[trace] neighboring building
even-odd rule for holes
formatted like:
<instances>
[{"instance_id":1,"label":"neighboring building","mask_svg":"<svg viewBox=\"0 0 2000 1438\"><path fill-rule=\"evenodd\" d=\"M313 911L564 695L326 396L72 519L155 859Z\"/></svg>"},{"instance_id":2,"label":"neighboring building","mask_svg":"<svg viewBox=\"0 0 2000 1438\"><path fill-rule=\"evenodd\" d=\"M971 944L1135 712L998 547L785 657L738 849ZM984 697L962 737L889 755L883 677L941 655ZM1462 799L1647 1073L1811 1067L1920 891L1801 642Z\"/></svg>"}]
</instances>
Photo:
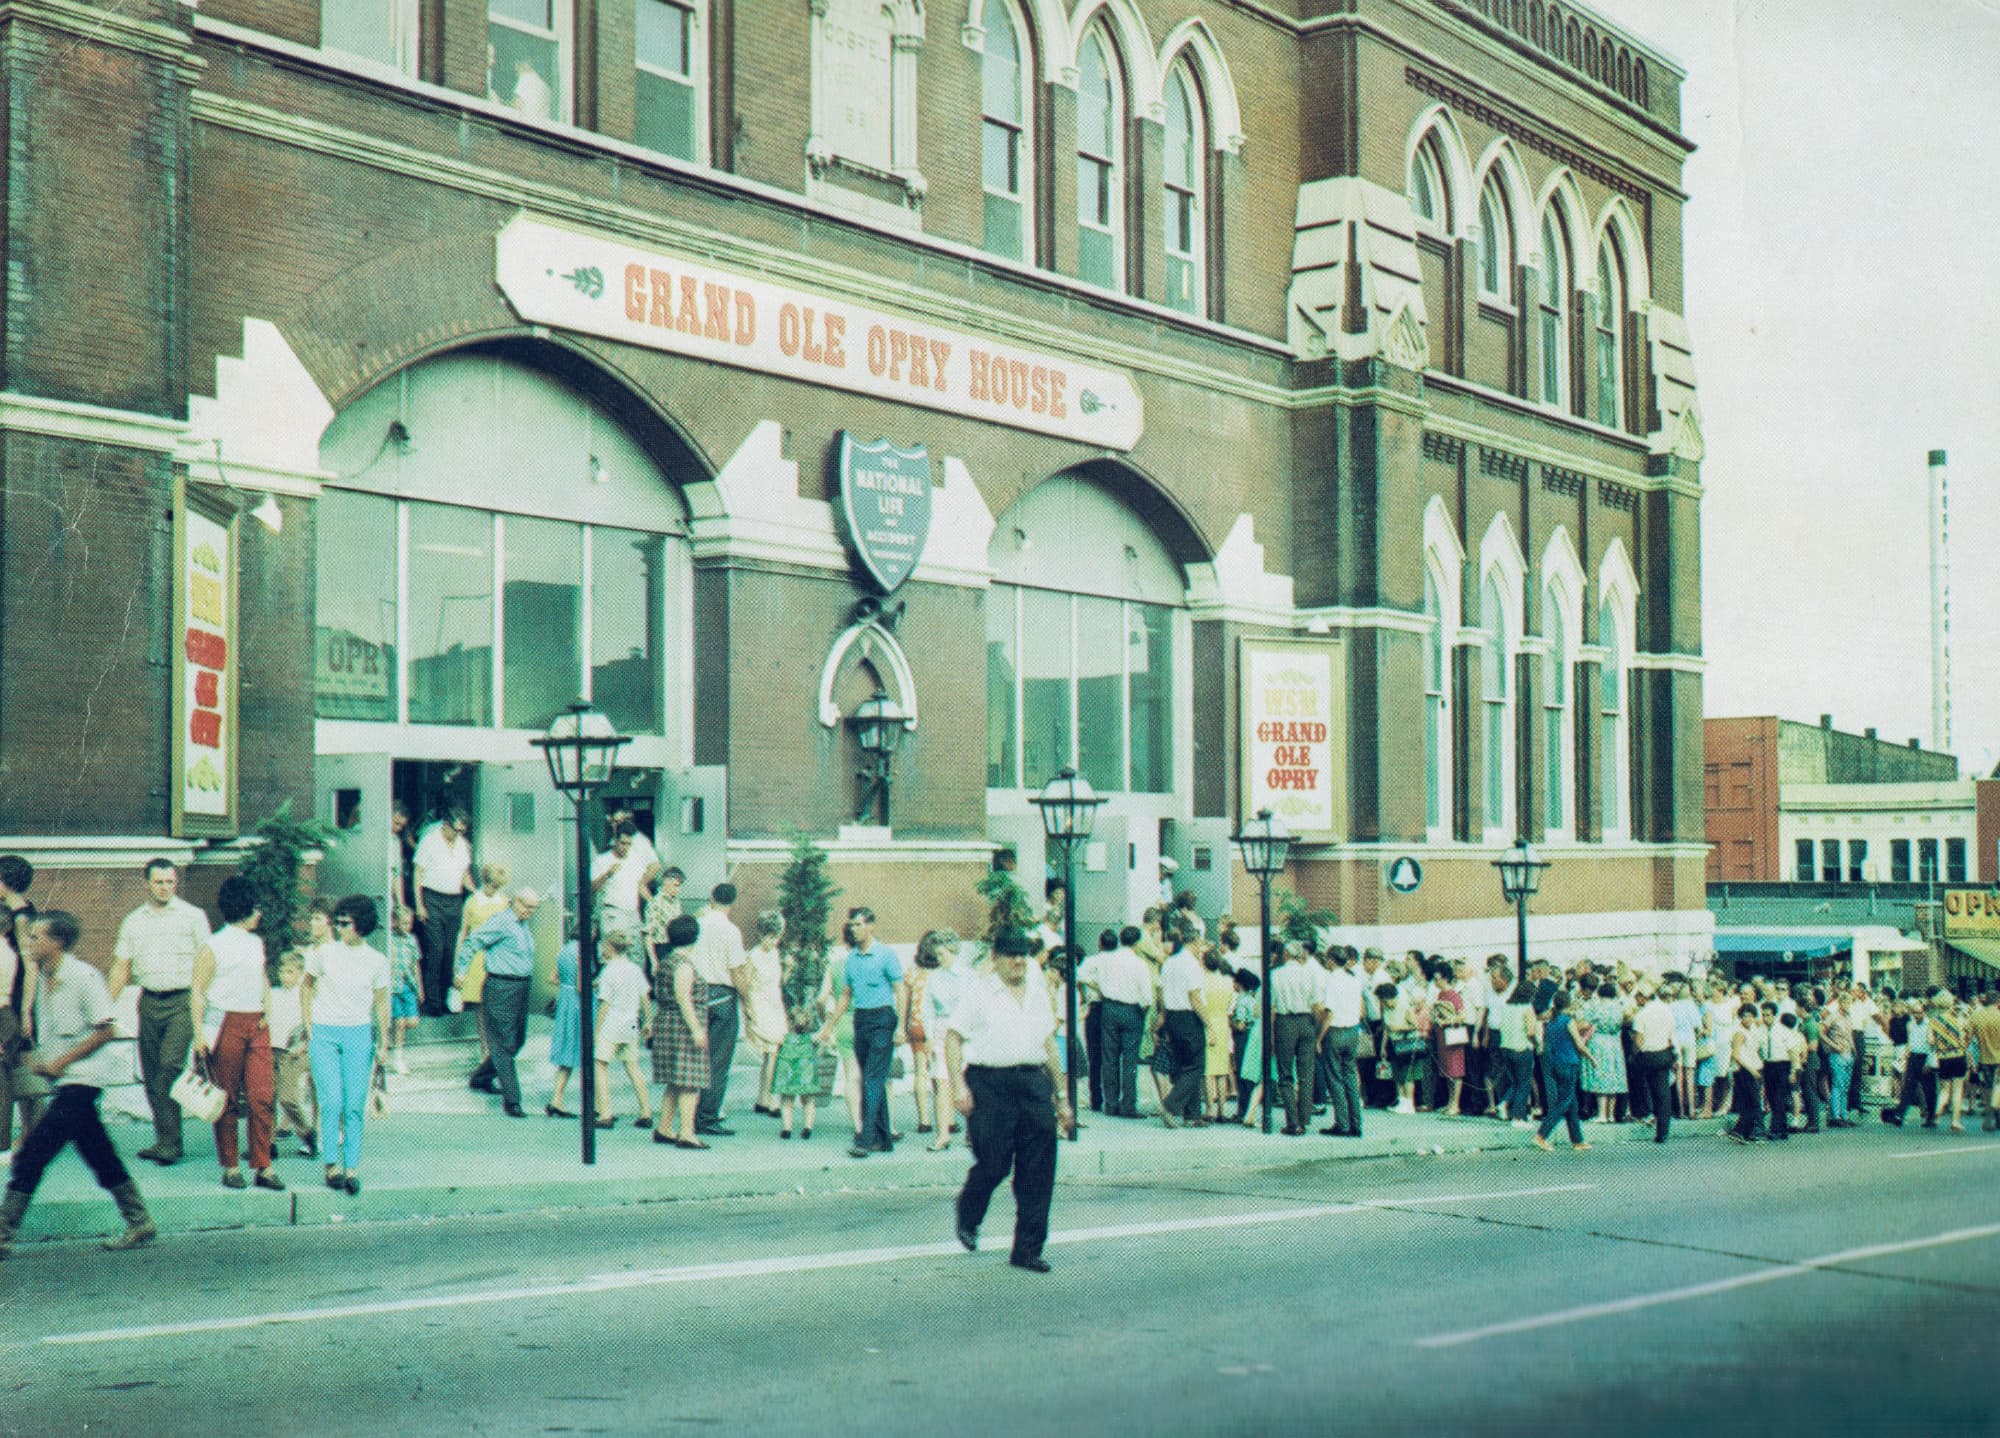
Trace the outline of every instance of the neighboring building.
<instances>
[{"instance_id":1,"label":"neighboring building","mask_svg":"<svg viewBox=\"0 0 2000 1438\"><path fill-rule=\"evenodd\" d=\"M762 903L796 831L825 840L849 899L873 901L892 935L978 920L972 886L1003 845L1042 872L1034 792L1068 763L1109 796L1078 882L1088 924L1132 915L1171 855L1212 907L1255 900L1228 857L1234 825L1267 804L1304 836L1286 882L1372 942L1478 953L1513 941L1490 860L1519 832L1555 860L1534 907L1538 946L1660 964L1703 950L1699 418L1682 295L1680 72L1656 50L1578 5L1527 0L1361 0L1335 7L1214 0L225 0L27 1L0 11L0 74L9 96L0 582L0 835L53 871L47 888L96 914L128 904L136 861L162 850L220 869L232 838L286 801L335 825L327 885L380 887L392 796L424 815L463 802L481 855L553 884L575 845L531 740L580 692L630 734L617 792L698 888L729 870ZM856 708L879 689L902 717L888 826L858 825ZM1413 892L1383 881L1402 857L1423 866Z\"/></svg>"}]
</instances>

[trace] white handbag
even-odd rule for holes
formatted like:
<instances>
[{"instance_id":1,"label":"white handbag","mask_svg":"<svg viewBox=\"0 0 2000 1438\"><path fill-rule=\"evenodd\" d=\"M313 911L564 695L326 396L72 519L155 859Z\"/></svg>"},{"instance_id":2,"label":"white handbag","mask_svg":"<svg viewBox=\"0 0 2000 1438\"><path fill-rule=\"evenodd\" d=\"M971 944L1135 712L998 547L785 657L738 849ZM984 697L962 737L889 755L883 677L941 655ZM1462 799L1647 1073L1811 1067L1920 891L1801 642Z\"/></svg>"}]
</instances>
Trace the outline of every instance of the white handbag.
<instances>
[{"instance_id":1,"label":"white handbag","mask_svg":"<svg viewBox=\"0 0 2000 1438\"><path fill-rule=\"evenodd\" d=\"M228 1095L213 1083L197 1066L200 1061L191 1059L189 1067L174 1082L170 1091L171 1098L185 1113L211 1125L220 1119L228 1103Z\"/></svg>"}]
</instances>

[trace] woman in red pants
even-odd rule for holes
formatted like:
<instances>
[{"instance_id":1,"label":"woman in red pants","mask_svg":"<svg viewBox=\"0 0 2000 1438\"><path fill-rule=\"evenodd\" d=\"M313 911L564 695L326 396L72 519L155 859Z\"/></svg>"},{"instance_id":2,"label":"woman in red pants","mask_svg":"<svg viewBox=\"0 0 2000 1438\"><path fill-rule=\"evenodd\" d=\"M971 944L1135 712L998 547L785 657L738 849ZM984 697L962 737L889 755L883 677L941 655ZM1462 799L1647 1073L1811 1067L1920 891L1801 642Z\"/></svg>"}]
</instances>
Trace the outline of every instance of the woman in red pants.
<instances>
[{"instance_id":1,"label":"woman in red pants","mask_svg":"<svg viewBox=\"0 0 2000 1438\"><path fill-rule=\"evenodd\" d=\"M250 882L238 874L222 881L216 902L225 922L198 954L189 993L194 1029L193 1052L197 1061L207 1058L210 1080L232 1098L214 1125L224 1187L240 1189L248 1186L240 1165L240 1132L234 1098L240 1089L247 1100L250 1160L257 1188L283 1190L285 1186L272 1170L275 1081L270 1037L265 1015L269 985L264 944L255 932L261 917Z\"/></svg>"}]
</instances>

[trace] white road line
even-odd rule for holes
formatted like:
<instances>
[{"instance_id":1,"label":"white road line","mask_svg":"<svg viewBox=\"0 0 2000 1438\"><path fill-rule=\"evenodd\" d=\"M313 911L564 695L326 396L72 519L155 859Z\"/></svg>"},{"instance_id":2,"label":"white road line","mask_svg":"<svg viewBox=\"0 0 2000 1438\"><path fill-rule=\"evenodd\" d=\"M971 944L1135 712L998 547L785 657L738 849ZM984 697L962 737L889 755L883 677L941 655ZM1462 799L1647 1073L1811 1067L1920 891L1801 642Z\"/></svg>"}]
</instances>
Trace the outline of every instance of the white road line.
<instances>
[{"instance_id":1,"label":"white road line","mask_svg":"<svg viewBox=\"0 0 2000 1438\"><path fill-rule=\"evenodd\" d=\"M915 1258L934 1258L962 1252L953 1241L808 1255L786 1255L632 1272L605 1273L563 1283L532 1285L266 1313L224 1316L180 1322L42 1336L42 1344L64 1346L185 1336L284 1325L546 1299L722 1279L779 1276L877 1265ZM1206 1217L1162 1220L1052 1232L1049 1244L1070 1244L1294 1222L1399 1207L1526 1198L1589 1190L1592 1184L1575 1184L1489 1192L1388 1198Z\"/></svg>"},{"instance_id":2,"label":"white road line","mask_svg":"<svg viewBox=\"0 0 2000 1438\"><path fill-rule=\"evenodd\" d=\"M1892 1243L1864 1247L1783 1263L1724 1279L1553 1312L1416 1340L1417 1347L1434 1349L1459 1346L1487 1339L1623 1314L1792 1278L1872 1258L2000 1236L2000 1223Z\"/></svg>"},{"instance_id":3,"label":"white road line","mask_svg":"<svg viewBox=\"0 0 2000 1438\"><path fill-rule=\"evenodd\" d=\"M1989 1143L1984 1144L1920 1150L1889 1154L1885 1156L1893 1160L1912 1160L1942 1157L2000 1153L2000 1144Z\"/></svg>"}]
</instances>

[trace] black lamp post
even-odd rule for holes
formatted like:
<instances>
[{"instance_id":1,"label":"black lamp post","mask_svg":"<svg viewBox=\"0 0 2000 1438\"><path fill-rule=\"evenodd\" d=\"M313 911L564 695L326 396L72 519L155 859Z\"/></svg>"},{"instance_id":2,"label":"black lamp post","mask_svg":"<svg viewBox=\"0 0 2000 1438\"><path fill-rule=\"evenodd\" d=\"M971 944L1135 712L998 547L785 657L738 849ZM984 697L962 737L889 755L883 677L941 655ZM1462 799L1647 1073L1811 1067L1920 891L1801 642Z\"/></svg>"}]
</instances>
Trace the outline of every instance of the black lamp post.
<instances>
[{"instance_id":1,"label":"black lamp post","mask_svg":"<svg viewBox=\"0 0 2000 1438\"><path fill-rule=\"evenodd\" d=\"M579 699L551 723L545 735L529 742L543 750L554 786L570 798L574 808L577 854L577 990L582 1019L580 1052L582 1160L587 1166L595 1163L594 1009L595 949L590 900L590 846L585 814L591 798L610 780L618 751L629 739L617 733L609 718Z\"/></svg>"},{"instance_id":2,"label":"black lamp post","mask_svg":"<svg viewBox=\"0 0 2000 1438\"><path fill-rule=\"evenodd\" d=\"M1542 872L1551 866L1547 861L1536 858L1525 837L1520 837L1493 865L1499 873L1505 899L1516 907L1517 923L1517 960L1520 981L1525 982L1527 967L1527 936L1526 901L1537 892Z\"/></svg>"},{"instance_id":3,"label":"black lamp post","mask_svg":"<svg viewBox=\"0 0 2000 1438\"><path fill-rule=\"evenodd\" d=\"M878 824L889 825L889 789L893 756L908 717L879 687L870 698L862 702L845 721L855 734L863 755L861 800L856 815L857 822L866 820L871 804L878 808Z\"/></svg>"},{"instance_id":4,"label":"black lamp post","mask_svg":"<svg viewBox=\"0 0 2000 1438\"><path fill-rule=\"evenodd\" d=\"M1262 1133L1272 1133L1275 1089L1271 979L1274 963L1270 897L1273 878L1285 869L1293 836L1268 808L1262 810L1234 836L1246 869L1259 882L1262 966L1261 1007Z\"/></svg>"},{"instance_id":5,"label":"black lamp post","mask_svg":"<svg viewBox=\"0 0 2000 1438\"><path fill-rule=\"evenodd\" d=\"M1065 896L1064 937L1071 967L1066 988L1065 1057L1067 1100L1072 1117L1071 1141L1078 1137L1076 1051L1078 1047L1076 960L1077 947L1075 890L1073 873L1075 849L1090 836L1096 811L1105 801L1073 768L1064 767L1031 802L1040 808L1046 838L1058 847Z\"/></svg>"}]
</instances>

